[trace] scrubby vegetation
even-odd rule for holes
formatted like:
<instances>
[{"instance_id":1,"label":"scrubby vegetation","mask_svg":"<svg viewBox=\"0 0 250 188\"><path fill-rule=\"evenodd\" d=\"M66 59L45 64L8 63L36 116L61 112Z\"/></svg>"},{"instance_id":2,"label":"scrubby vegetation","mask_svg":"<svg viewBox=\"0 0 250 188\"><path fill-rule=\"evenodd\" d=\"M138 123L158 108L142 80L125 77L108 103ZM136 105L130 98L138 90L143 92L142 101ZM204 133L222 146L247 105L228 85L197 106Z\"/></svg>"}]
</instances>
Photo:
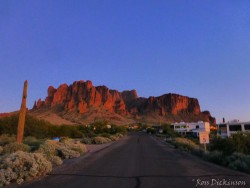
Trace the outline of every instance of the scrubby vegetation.
<instances>
[{"instance_id":1,"label":"scrubby vegetation","mask_svg":"<svg viewBox=\"0 0 250 188\"><path fill-rule=\"evenodd\" d=\"M163 126L162 124L163 130L163 134L167 135L169 137L173 137L171 138L178 137L181 135L177 132L173 130L175 129L171 128L171 125L168 124L164 124Z\"/></svg>"},{"instance_id":2,"label":"scrubby vegetation","mask_svg":"<svg viewBox=\"0 0 250 188\"><path fill-rule=\"evenodd\" d=\"M28 115L26 118L23 143L19 145L16 141L16 137L18 120L18 115L13 116L0 119L0 186L7 185L12 182L16 182L19 184L26 180L28 180L38 176L42 176L51 171L53 166L57 166L62 164L64 159L68 159L78 157L87 152L86 146L82 143L89 144L102 144L117 140L126 134L126 128L113 125L107 125L107 122L98 122L88 125L81 125L71 126L67 125L55 126L46 121L37 119ZM59 137L59 141L51 140L54 137Z\"/></svg>"},{"instance_id":3,"label":"scrubby vegetation","mask_svg":"<svg viewBox=\"0 0 250 188\"><path fill-rule=\"evenodd\" d=\"M26 137L31 136L40 139L44 138L61 137L77 138L88 137L93 137L99 135L97 134L102 134L106 133L112 135L117 133L126 134L126 128L121 126L111 125L107 126L108 123L104 121L100 122L95 122L91 124L87 125L78 125L72 126L66 125L56 126L44 120L41 120L28 115L26 118L25 125L24 136ZM18 116L17 115L13 115L13 116L1 118L0 121L0 135L3 134L16 135L17 129L18 120ZM0 140L0 144L1 146L1 142ZM14 140L16 139L15 137Z\"/></svg>"},{"instance_id":4,"label":"scrubby vegetation","mask_svg":"<svg viewBox=\"0 0 250 188\"><path fill-rule=\"evenodd\" d=\"M42 176L51 171L52 170L52 166L50 162L42 155L44 154L34 153L29 153L21 151L16 152L9 155L4 155L4 156L0 158L0 186L7 185L11 182L16 181L20 185L23 181L31 179L35 177Z\"/></svg>"},{"instance_id":5,"label":"scrubby vegetation","mask_svg":"<svg viewBox=\"0 0 250 188\"><path fill-rule=\"evenodd\" d=\"M12 143L16 141L16 136L14 135L2 134L0 137L0 146L3 146L7 144Z\"/></svg>"},{"instance_id":6,"label":"scrubby vegetation","mask_svg":"<svg viewBox=\"0 0 250 188\"><path fill-rule=\"evenodd\" d=\"M217 150L221 151L224 155L229 155L235 152L241 153L245 154L250 155L250 133L236 133L238 134L233 134L230 138L224 139L217 137L212 140L209 146L209 150L212 151Z\"/></svg>"},{"instance_id":7,"label":"scrubby vegetation","mask_svg":"<svg viewBox=\"0 0 250 188\"><path fill-rule=\"evenodd\" d=\"M196 143L189 139L180 137L176 137L174 140L174 142L173 142L175 146L184 150L190 151L197 150L199 149L199 145L196 144Z\"/></svg>"},{"instance_id":8,"label":"scrubby vegetation","mask_svg":"<svg viewBox=\"0 0 250 188\"><path fill-rule=\"evenodd\" d=\"M16 138L18 119L18 115L13 115L15 116L5 117L0 119L0 186L7 185L12 182L16 182L19 184L26 180L28 180L38 176L42 176L51 171L53 166L57 166L62 164L64 159L68 159L78 157L87 152L86 146L82 143L91 144L102 144L117 140L126 134L126 128L113 125L107 125L107 122L96 122L89 125L80 125L72 126L66 125L56 126L46 121L37 119L28 115L25 122L24 137L23 143L19 144L16 142ZM59 141L51 140L54 137L59 137Z\"/></svg>"},{"instance_id":9,"label":"scrubby vegetation","mask_svg":"<svg viewBox=\"0 0 250 188\"><path fill-rule=\"evenodd\" d=\"M39 153L43 153L48 160L54 165L52 166L57 166L61 164L62 164L62 159L67 159L79 157L82 154L87 152L86 146L82 144L78 141L76 141L69 139L64 139L60 141L60 142L52 140L47 140L41 145L40 146L37 152Z\"/></svg>"},{"instance_id":10,"label":"scrubby vegetation","mask_svg":"<svg viewBox=\"0 0 250 188\"><path fill-rule=\"evenodd\" d=\"M27 145L22 143L20 144L16 142L14 142L12 143L6 144L3 148L3 154L8 154L13 153L17 151L21 151L28 152L30 151L30 147Z\"/></svg>"},{"instance_id":11,"label":"scrubby vegetation","mask_svg":"<svg viewBox=\"0 0 250 188\"><path fill-rule=\"evenodd\" d=\"M223 139L219 137L214 137L208 145L208 151L204 151L203 147L199 145L193 141L189 139L180 137L176 137L172 143L178 148L183 150L188 151L196 155L201 157L206 160L217 164L225 166L232 169L242 171L250 174L250 133L238 133L233 135L229 138Z\"/></svg>"},{"instance_id":12,"label":"scrubby vegetation","mask_svg":"<svg viewBox=\"0 0 250 188\"><path fill-rule=\"evenodd\" d=\"M209 152L204 155L204 158L208 160L227 167L245 172L250 173L250 133L236 133L238 134L234 134L229 138L223 139L219 137L215 137L208 146Z\"/></svg>"}]
</instances>

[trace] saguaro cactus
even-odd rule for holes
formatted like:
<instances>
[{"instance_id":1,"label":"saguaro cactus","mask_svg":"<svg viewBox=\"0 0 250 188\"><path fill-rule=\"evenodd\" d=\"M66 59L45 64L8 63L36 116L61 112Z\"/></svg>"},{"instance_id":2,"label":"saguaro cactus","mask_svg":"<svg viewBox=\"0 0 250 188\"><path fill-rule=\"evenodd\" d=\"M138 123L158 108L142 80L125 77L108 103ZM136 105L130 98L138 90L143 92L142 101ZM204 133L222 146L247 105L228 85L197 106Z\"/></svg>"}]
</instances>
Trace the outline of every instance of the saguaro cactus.
<instances>
[{"instance_id":1,"label":"saguaro cactus","mask_svg":"<svg viewBox=\"0 0 250 188\"><path fill-rule=\"evenodd\" d=\"M19 144L22 143L24 130L25 119L26 113L26 104L27 94L28 82L27 79L24 83L23 94L22 98L22 102L20 110L18 125L17 134L17 141Z\"/></svg>"}]
</instances>

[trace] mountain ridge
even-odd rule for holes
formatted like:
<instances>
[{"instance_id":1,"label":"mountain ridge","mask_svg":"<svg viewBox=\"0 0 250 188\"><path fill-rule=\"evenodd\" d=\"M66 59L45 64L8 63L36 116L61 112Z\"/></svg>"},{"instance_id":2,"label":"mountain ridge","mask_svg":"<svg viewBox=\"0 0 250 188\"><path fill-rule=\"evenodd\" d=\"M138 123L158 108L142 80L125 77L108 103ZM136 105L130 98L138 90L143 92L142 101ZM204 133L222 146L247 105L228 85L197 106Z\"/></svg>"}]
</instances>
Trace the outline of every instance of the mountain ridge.
<instances>
[{"instance_id":1,"label":"mountain ridge","mask_svg":"<svg viewBox=\"0 0 250 188\"><path fill-rule=\"evenodd\" d=\"M209 111L201 112L198 99L180 95L173 93L167 93L157 97L151 96L147 98L143 97L139 97L136 90L127 90L120 92L117 90L112 90L105 86L93 86L92 82L88 80L87 81L79 80L81 81L76 81L69 85L64 83L60 85L57 89L52 86L48 86L48 94L45 100L39 99L35 102L31 112L38 113L42 110L52 110L55 114L60 114L61 117L71 119L80 123L89 123L98 119L104 119L113 122L112 118L116 119L116 124L126 124L126 121L130 122L135 122L156 123L160 121L168 123L170 122L183 120L188 122L193 121L208 121L213 124L217 121L211 116ZM87 113L94 117L91 118L86 117ZM118 122L120 118L122 122Z\"/></svg>"}]
</instances>

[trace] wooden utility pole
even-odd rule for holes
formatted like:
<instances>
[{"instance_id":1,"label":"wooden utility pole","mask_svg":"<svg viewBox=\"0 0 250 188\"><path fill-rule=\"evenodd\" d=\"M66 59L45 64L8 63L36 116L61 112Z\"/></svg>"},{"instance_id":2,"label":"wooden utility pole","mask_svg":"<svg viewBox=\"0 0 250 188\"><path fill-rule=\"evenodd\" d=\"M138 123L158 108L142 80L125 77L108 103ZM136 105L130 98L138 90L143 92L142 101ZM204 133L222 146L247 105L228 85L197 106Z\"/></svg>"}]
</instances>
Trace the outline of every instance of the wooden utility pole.
<instances>
[{"instance_id":1,"label":"wooden utility pole","mask_svg":"<svg viewBox=\"0 0 250 188\"><path fill-rule=\"evenodd\" d=\"M17 141L20 145L22 142L23 138L24 128L26 112L26 104L27 94L28 82L27 79L24 83L23 94L22 98L22 102L20 110L18 125L17 134Z\"/></svg>"}]
</instances>

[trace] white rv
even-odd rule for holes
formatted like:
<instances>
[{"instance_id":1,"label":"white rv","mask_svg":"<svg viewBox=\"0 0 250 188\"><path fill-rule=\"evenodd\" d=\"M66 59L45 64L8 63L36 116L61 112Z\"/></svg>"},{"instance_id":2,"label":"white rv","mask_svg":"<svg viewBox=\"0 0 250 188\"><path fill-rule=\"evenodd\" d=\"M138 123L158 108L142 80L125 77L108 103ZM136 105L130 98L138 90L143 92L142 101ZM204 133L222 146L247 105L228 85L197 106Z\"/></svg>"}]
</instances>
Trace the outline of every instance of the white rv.
<instances>
[{"instance_id":1,"label":"white rv","mask_svg":"<svg viewBox=\"0 0 250 188\"><path fill-rule=\"evenodd\" d=\"M206 132L210 133L210 124L209 122L197 121L199 122L194 122L188 123L184 122L176 123L172 124L172 128L177 132L181 133L182 134L188 135L189 134L193 135L197 137L199 136L199 132Z\"/></svg>"},{"instance_id":2,"label":"white rv","mask_svg":"<svg viewBox=\"0 0 250 188\"><path fill-rule=\"evenodd\" d=\"M234 120L233 121L225 123L222 123L218 124L217 135L221 136L223 138L229 137L233 134L237 133L238 132L244 132L249 131L250 133L250 122L241 122Z\"/></svg>"}]
</instances>

